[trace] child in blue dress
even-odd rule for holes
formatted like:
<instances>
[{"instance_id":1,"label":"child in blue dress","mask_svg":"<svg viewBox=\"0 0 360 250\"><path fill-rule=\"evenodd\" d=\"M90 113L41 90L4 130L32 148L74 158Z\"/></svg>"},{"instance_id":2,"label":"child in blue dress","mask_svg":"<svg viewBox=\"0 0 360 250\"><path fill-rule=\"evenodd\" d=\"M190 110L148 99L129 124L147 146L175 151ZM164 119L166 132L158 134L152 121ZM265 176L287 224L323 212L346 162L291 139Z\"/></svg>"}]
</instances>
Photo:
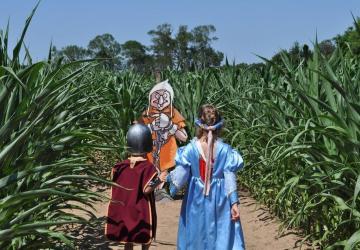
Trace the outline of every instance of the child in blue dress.
<instances>
[{"instance_id":1,"label":"child in blue dress","mask_svg":"<svg viewBox=\"0 0 360 250\"><path fill-rule=\"evenodd\" d=\"M199 116L201 117L195 122L198 127L197 135L189 144L179 149L176 156L176 168L168 176L166 180L170 182L172 196L185 184L188 184L187 190L183 200L179 222L177 246L178 250L196 250L200 249L209 250L240 250L245 248L239 213L236 179L236 172L243 167L243 160L240 154L229 145L218 138L223 122L216 108L211 105L202 105Z\"/></svg>"}]
</instances>

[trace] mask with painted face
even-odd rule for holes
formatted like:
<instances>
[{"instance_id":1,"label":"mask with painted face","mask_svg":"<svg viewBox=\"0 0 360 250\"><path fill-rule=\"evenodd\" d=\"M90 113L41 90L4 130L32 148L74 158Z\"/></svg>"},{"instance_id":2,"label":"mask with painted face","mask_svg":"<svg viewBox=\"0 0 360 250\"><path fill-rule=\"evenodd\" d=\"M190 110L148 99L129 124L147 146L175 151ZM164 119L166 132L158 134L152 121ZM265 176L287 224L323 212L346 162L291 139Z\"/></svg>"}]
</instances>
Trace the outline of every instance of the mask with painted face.
<instances>
[{"instance_id":1,"label":"mask with painted face","mask_svg":"<svg viewBox=\"0 0 360 250\"><path fill-rule=\"evenodd\" d=\"M152 107L161 111L168 107L171 103L170 93L166 90L162 89L156 91L150 95L150 104Z\"/></svg>"},{"instance_id":2,"label":"mask with painted face","mask_svg":"<svg viewBox=\"0 0 360 250\"><path fill-rule=\"evenodd\" d=\"M149 115L150 109L150 107L159 111L162 111L168 107L170 107L170 117L172 117L173 113L173 102L174 92L171 86L167 80L164 81L159 83L155 85L152 89L149 94L149 109L148 107L147 115Z\"/></svg>"}]
</instances>

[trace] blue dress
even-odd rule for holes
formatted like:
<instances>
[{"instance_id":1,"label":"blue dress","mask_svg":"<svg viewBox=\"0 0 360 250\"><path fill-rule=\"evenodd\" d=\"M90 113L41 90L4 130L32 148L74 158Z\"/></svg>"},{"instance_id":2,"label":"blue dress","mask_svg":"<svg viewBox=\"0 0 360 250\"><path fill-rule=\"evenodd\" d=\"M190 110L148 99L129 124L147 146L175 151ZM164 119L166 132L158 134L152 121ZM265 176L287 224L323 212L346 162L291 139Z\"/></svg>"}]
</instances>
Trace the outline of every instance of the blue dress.
<instances>
[{"instance_id":1,"label":"blue dress","mask_svg":"<svg viewBox=\"0 0 360 250\"><path fill-rule=\"evenodd\" d=\"M189 144L178 149L176 157L176 166L175 170L171 172L169 178L176 189L180 189L184 184L188 184L187 190L182 203L181 214L179 220L177 246L178 250L238 250L245 249L245 245L240 221L235 222L231 220L231 204L238 201L236 183L236 171L243 167L243 160L240 154L222 141L218 139L214 145L214 160L210 192L209 196L204 196L203 192L204 184L201 178L199 168L199 161L201 157L205 158L198 139L194 138Z\"/></svg>"}]
</instances>

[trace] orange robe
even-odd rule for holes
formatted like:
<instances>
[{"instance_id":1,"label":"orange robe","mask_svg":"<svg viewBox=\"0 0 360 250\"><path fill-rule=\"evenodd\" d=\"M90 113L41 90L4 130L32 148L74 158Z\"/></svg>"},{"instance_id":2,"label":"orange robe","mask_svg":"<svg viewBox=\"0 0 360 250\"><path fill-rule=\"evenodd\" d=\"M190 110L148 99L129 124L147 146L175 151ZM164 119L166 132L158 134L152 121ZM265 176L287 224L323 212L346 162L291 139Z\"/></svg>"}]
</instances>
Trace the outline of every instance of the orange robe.
<instances>
[{"instance_id":1,"label":"orange robe","mask_svg":"<svg viewBox=\"0 0 360 250\"><path fill-rule=\"evenodd\" d=\"M165 144L161 146L159 157L159 170L163 171L170 168L175 166L175 157L177 149L177 145L175 135L169 135L169 138ZM173 108L173 115L171 118L172 122L178 126L178 129L181 129L185 127L185 118L181 115L179 111ZM161 113L157 110L151 107L148 117L145 110L142 115L142 121L144 124L148 124L152 123L155 118L149 116L157 113ZM147 154L147 156L150 162L154 163L152 152ZM170 116L170 108L167 108L161 112ZM152 136L153 140L156 140L156 133L152 131ZM154 146L153 151L157 148Z\"/></svg>"}]
</instances>

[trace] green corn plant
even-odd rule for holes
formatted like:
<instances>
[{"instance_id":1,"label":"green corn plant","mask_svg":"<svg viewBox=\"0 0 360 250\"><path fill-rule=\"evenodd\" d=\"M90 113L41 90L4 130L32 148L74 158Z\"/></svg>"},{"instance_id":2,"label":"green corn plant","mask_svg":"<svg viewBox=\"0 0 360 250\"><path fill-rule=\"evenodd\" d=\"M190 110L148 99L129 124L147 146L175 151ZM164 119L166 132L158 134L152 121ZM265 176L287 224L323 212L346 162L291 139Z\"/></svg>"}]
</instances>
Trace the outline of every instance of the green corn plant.
<instances>
[{"instance_id":1,"label":"green corn plant","mask_svg":"<svg viewBox=\"0 0 360 250\"><path fill-rule=\"evenodd\" d=\"M164 74L173 86L175 94L175 105L180 111L182 115L186 118L187 132L189 133L190 137L195 135L195 129L194 122L197 117L198 119L198 112L201 105L206 103L209 98L207 88L210 84L211 78L211 72L207 71L203 71L195 73L188 72L184 73L177 73L170 71L164 72Z\"/></svg>"},{"instance_id":2,"label":"green corn plant","mask_svg":"<svg viewBox=\"0 0 360 250\"><path fill-rule=\"evenodd\" d=\"M359 74L355 69L359 62L339 49L334 54L327 62L316 48L313 57L306 65L292 65L286 55L282 55L284 66L272 65L267 70L267 74L253 78L249 75L238 82L238 87L234 88L234 84L223 84L226 94L231 101L236 99L231 93L241 93L235 102L237 106L226 105L226 116L230 118L232 142L242 145L249 166L240 177L241 182L248 186L257 198L272 208L275 213L284 219L286 227L300 227L313 243L323 246L329 246L333 243L339 245L351 239L352 245L357 245L356 230L359 226L358 211L359 211L358 192L355 188L358 176L359 149L358 136L359 131L358 116L359 89L357 85ZM220 82L224 82L225 77L218 77Z\"/></svg>"},{"instance_id":3,"label":"green corn plant","mask_svg":"<svg viewBox=\"0 0 360 250\"><path fill-rule=\"evenodd\" d=\"M91 71L81 80L84 82L92 82L91 88L86 95L101 108L93 114L89 121L91 120L91 126L97 128L101 135L107 148L110 149L108 156L109 156L113 164L116 159L124 159L126 156L126 132L131 124L139 119L142 111L146 110L148 103L147 95L149 91L151 81L147 76L134 73L130 71L120 73L108 72L104 71L100 73L96 71Z\"/></svg>"},{"instance_id":4,"label":"green corn plant","mask_svg":"<svg viewBox=\"0 0 360 250\"><path fill-rule=\"evenodd\" d=\"M0 249L32 249L47 248L65 245L72 247L71 237L61 230L63 225L77 223L87 223L86 217L77 215L76 211L80 211L89 217L94 217L91 210L92 204L100 199L100 195L89 190L93 182L111 183L98 177L95 171L87 162L89 151L92 144L103 141L96 128L92 127L88 120L88 116L100 108L98 104L91 101L88 96L83 93L91 88L91 82L81 82L80 80L92 67L92 62L78 62L65 64L48 62L31 63L30 54L25 54L29 64L21 64L19 56L27 28L36 8L27 20L21 38L14 48L12 58L7 54L8 48L8 29L0 34L0 165Z\"/></svg>"},{"instance_id":5,"label":"green corn plant","mask_svg":"<svg viewBox=\"0 0 360 250\"><path fill-rule=\"evenodd\" d=\"M223 67L191 72L164 71L162 79L169 79L175 91L175 105L186 119L188 132L191 137L195 135L194 119L198 116L198 108L205 103L213 103L219 108L225 120L224 139L242 152L247 166L239 175L239 182L250 189L255 198L265 204L283 220L283 228L299 228L313 246L331 249L352 249L360 246L360 173L359 166L360 92L360 60L349 49L338 48L329 59L322 56L315 42L314 55L299 63L293 62L285 53L281 54L282 63L276 64L264 58L265 65L261 70L227 65ZM84 217L75 215L68 209L83 211L91 217L91 204L99 199L99 195L88 190L89 185L97 181L105 181L97 177L98 172L88 160L94 150L101 150L108 162L104 169L109 172L110 165L116 160L126 158L125 137L126 131L133 121L137 120L148 105L148 93L155 81L148 76L129 71L117 73L93 69L94 62L80 62L68 63L48 61L32 64L30 53L26 50L24 63L20 63L19 54L32 14L27 21L19 42L14 48L12 58L8 54L8 27L0 35L0 201L0 247L4 249L61 247L65 244L72 248L71 237L63 232L62 225L72 223L86 223Z\"/></svg>"}]
</instances>

